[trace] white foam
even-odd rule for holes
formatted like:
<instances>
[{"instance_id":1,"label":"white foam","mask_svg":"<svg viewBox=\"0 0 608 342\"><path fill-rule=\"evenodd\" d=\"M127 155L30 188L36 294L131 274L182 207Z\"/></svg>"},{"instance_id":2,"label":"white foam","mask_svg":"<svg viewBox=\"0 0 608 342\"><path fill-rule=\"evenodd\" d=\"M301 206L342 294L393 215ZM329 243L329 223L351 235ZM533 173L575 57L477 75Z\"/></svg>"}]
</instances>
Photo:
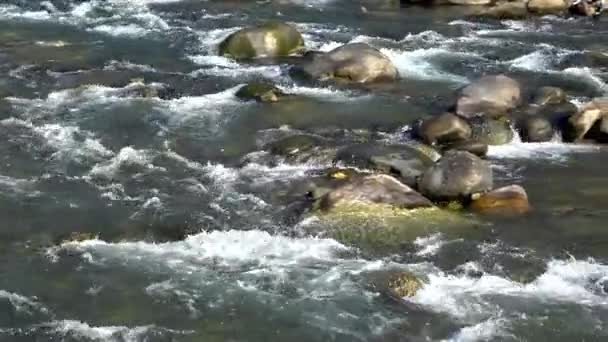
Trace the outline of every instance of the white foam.
<instances>
[{"instance_id":1,"label":"white foam","mask_svg":"<svg viewBox=\"0 0 608 342\"><path fill-rule=\"evenodd\" d=\"M153 325L132 327L120 326L92 326L85 322L73 320L59 320L37 325L36 328L43 328L50 331L51 335L58 335L64 337L97 341L112 342L130 342L143 341L148 333L152 333L161 334L165 333L182 335L190 332L166 329L157 327Z\"/></svg>"},{"instance_id":2,"label":"white foam","mask_svg":"<svg viewBox=\"0 0 608 342\"><path fill-rule=\"evenodd\" d=\"M169 24L159 16L151 12L147 5L158 2L169 2L173 0L155 1L135 0L92 0L87 2L74 5L71 9L65 12L59 11L49 2L45 11L28 11L12 5L6 5L0 6L0 18L55 22L80 27L84 27L88 30L111 35L139 37L146 35L151 32L161 32L170 29ZM101 9L112 14L108 16L99 16L94 14L97 9Z\"/></svg>"},{"instance_id":3,"label":"white foam","mask_svg":"<svg viewBox=\"0 0 608 342\"><path fill-rule=\"evenodd\" d=\"M452 337L447 340L447 342L464 342L487 341L495 339L499 336L505 336L504 329L508 322L508 320L501 318L491 318L476 324L462 328L461 330Z\"/></svg>"},{"instance_id":4,"label":"white foam","mask_svg":"<svg viewBox=\"0 0 608 342\"><path fill-rule=\"evenodd\" d=\"M394 63L398 70L401 77L425 80L431 80L462 84L470 83L466 77L450 73L439 69L428 60L434 56L460 54L462 53L452 52L442 48L421 49L412 51L404 51L384 48L380 50ZM476 55L470 54L465 54L470 57L474 57Z\"/></svg>"},{"instance_id":5,"label":"white foam","mask_svg":"<svg viewBox=\"0 0 608 342\"><path fill-rule=\"evenodd\" d=\"M448 242L444 240L443 241L441 233L437 233L424 237L418 237L414 240L414 244L420 248L416 253L416 255L421 256L428 256L435 255L441 248L443 246Z\"/></svg>"},{"instance_id":6,"label":"white foam","mask_svg":"<svg viewBox=\"0 0 608 342\"><path fill-rule=\"evenodd\" d=\"M577 144L568 144L557 141L538 143L524 143L520 141L514 141L508 144L493 146L489 146L487 156L491 158L502 159L546 159L556 161L563 161L567 160L569 155L576 153L591 153L600 151L601 147L597 145Z\"/></svg>"},{"instance_id":7,"label":"white foam","mask_svg":"<svg viewBox=\"0 0 608 342\"><path fill-rule=\"evenodd\" d=\"M286 93L290 94L294 94L307 96L322 99L326 101L330 101L341 102L353 100L363 100L371 98L371 95L357 95L351 91L343 90L339 90L334 88L328 87L322 88L299 86L295 85L289 86L284 86L278 85L278 87Z\"/></svg>"},{"instance_id":8,"label":"white foam","mask_svg":"<svg viewBox=\"0 0 608 342\"><path fill-rule=\"evenodd\" d=\"M489 316L499 317L503 311L500 307L492 302L491 297L504 296L525 299L529 301L537 301L547 305L565 303L574 303L587 306L608 306L608 298L597 294L592 287L595 280L608 278L608 266L597 263L591 259L586 261L570 260L554 260L547 263L547 271L530 284L523 284L491 274L485 274L478 278L472 278L466 275L450 275L440 272L428 275L429 282L420 290L412 300L417 303L437 311L447 313L466 322L472 322L479 321Z\"/></svg>"},{"instance_id":9,"label":"white foam","mask_svg":"<svg viewBox=\"0 0 608 342\"><path fill-rule=\"evenodd\" d=\"M90 170L90 175L108 177L106 178L111 178L117 174L120 170L122 168L126 166L139 166L150 170L155 169L162 170L164 169L154 166L151 162L153 156L152 152L145 150L138 150L128 146L123 148L110 160L96 165Z\"/></svg>"},{"instance_id":10,"label":"white foam","mask_svg":"<svg viewBox=\"0 0 608 342\"><path fill-rule=\"evenodd\" d=\"M50 313L47 309L34 298L30 298L16 293L10 292L4 290L0 290L0 298L4 298L8 300L15 309L20 312L25 313L31 314L35 312L40 312L46 314Z\"/></svg>"}]
</instances>

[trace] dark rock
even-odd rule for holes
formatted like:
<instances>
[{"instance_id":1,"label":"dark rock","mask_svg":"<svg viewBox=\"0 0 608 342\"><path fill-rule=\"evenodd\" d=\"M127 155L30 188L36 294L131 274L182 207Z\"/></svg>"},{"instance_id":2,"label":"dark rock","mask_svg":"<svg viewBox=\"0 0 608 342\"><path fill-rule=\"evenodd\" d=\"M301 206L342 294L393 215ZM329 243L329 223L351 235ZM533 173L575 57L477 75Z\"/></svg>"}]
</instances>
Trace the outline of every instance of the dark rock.
<instances>
[{"instance_id":1,"label":"dark rock","mask_svg":"<svg viewBox=\"0 0 608 342\"><path fill-rule=\"evenodd\" d=\"M472 194L485 192L491 190L493 186L493 173L489 163L468 152L458 151L448 151L434 166L426 171L420 179L418 185L419 191L425 196L435 200L454 200L469 199Z\"/></svg>"},{"instance_id":2,"label":"dark rock","mask_svg":"<svg viewBox=\"0 0 608 342\"><path fill-rule=\"evenodd\" d=\"M418 128L417 135L423 139L428 144L440 144L456 142L468 140L471 136L472 132L471 128L467 121L452 113L445 113L428 119L427 119L422 122Z\"/></svg>"},{"instance_id":3,"label":"dark rock","mask_svg":"<svg viewBox=\"0 0 608 342\"><path fill-rule=\"evenodd\" d=\"M349 146L338 151L336 157L335 162L340 162L346 165L366 169L370 169L397 176L406 184L410 186L415 186L417 178L426 170L433 165L433 161L423 153L414 148L407 145L384 145L369 143Z\"/></svg>"},{"instance_id":4,"label":"dark rock","mask_svg":"<svg viewBox=\"0 0 608 342\"><path fill-rule=\"evenodd\" d=\"M552 125L550 121L544 117L536 116L532 116L523 118L518 121L517 125L522 141L527 142L545 142L549 141L553 138L554 134L554 130Z\"/></svg>"},{"instance_id":5,"label":"dark rock","mask_svg":"<svg viewBox=\"0 0 608 342\"><path fill-rule=\"evenodd\" d=\"M235 96L243 100L254 100L260 102L276 102L285 95L281 90L271 84L259 82L256 82L245 85L236 92Z\"/></svg>"}]
</instances>

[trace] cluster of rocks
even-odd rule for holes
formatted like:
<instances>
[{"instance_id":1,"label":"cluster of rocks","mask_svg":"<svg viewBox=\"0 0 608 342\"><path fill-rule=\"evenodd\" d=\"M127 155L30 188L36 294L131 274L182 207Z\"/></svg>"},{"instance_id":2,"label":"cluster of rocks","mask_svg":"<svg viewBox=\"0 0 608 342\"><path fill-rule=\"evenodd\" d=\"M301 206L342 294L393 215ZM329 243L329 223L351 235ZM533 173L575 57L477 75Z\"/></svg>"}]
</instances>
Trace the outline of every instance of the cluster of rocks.
<instances>
[{"instance_id":1,"label":"cluster of rocks","mask_svg":"<svg viewBox=\"0 0 608 342\"><path fill-rule=\"evenodd\" d=\"M603 0L532 0L504 1L482 0L449 0L450 3L483 5L490 6L480 11L478 15L506 19L522 19L534 15L564 15L569 14L587 16L596 16L601 14L603 10Z\"/></svg>"},{"instance_id":2,"label":"cluster of rocks","mask_svg":"<svg viewBox=\"0 0 608 342\"><path fill-rule=\"evenodd\" d=\"M307 207L305 211L332 226L342 229L369 227L384 230L381 239L401 239L402 235L384 232L411 230L418 226L461 224L470 226L472 222L466 212L508 215L528 213L530 206L526 192L520 185L495 186L491 163L484 159L490 145L506 144L512 141L517 131L524 142L547 142L561 135L565 141L608 140L608 99L595 99L580 108L569 102L566 92L556 87L541 87L528 99L519 82L505 75L486 75L457 91L453 106L444 112L412 123L411 140L408 144L391 145L372 140L337 146L324 137L311 134L297 134L278 139L264 146L265 155L287 162L320 161L333 166L312 178L302 192ZM347 44L326 53L314 51L305 53L302 35L293 27L278 22L241 30L228 37L220 46L220 54L237 58L301 56L292 70L292 74L318 80L360 83L395 80L400 76L390 60L378 50L366 44ZM243 87L236 95L242 99L269 102L280 101L290 96L271 84L253 83ZM407 277L395 282L402 293L412 293L419 284ZM266 162L256 153L246 157L243 162ZM361 238L350 232L340 238L350 241ZM372 239L370 231L364 231L365 239ZM526 5L532 6L538 1L534 0Z\"/></svg>"}]
</instances>

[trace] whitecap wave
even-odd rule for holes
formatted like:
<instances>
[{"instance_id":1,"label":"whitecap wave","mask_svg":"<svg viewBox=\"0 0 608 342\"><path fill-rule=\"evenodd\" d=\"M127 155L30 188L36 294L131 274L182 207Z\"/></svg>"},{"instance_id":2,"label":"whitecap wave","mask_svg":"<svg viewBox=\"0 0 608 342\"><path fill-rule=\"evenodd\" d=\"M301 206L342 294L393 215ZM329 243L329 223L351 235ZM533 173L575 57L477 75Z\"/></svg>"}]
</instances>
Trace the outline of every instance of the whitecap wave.
<instances>
[{"instance_id":1,"label":"whitecap wave","mask_svg":"<svg viewBox=\"0 0 608 342\"><path fill-rule=\"evenodd\" d=\"M516 298L522 301L533 301L548 305L564 303L572 303L588 306L608 306L608 299L605 294L601 294L601 282L608 279L608 266L596 262L591 259L586 261L574 260L553 260L548 263L546 272L530 284L523 284L498 276L486 273L479 278L470 277L466 275L450 275L442 273L428 274L429 282L411 299L415 302L439 312L447 313L466 322L473 322L486 319L488 315L498 317L502 315L502 307L495 303L491 298L505 297Z\"/></svg>"},{"instance_id":2,"label":"whitecap wave","mask_svg":"<svg viewBox=\"0 0 608 342\"><path fill-rule=\"evenodd\" d=\"M468 79L463 76L454 74L441 70L429 61L430 58L442 55L449 55L453 56L456 52L454 52L441 48L422 49L411 51L404 51L382 48L381 52L385 54L396 66L401 77L425 80L440 81L461 84L469 83ZM476 55L466 54L470 57L474 57Z\"/></svg>"},{"instance_id":3,"label":"whitecap wave","mask_svg":"<svg viewBox=\"0 0 608 342\"><path fill-rule=\"evenodd\" d=\"M30 314L35 312L39 312L44 314L48 314L49 310L41 304L40 304L36 298L30 298L16 293L10 292L4 290L0 290L0 298L7 299L16 310L20 312Z\"/></svg>"}]
</instances>

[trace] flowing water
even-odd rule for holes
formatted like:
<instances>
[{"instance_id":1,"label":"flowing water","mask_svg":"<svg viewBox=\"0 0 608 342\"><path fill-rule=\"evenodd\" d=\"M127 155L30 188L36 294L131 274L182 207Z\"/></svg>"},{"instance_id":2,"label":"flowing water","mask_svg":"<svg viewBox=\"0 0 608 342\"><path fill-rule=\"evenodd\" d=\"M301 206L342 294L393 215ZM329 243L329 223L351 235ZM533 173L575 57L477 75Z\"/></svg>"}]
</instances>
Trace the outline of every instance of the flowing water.
<instances>
[{"instance_id":1,"label":"flowing water","mask_svg":"<svg viewBox=\"0 0 608 342\"><path fill-rule=\"evenodd\" d=\"M562 86L576 104L608 92L607 19L544 17L522 21L470 19L461 8L386 7L382 1L314 0L239 1L165 0L3 0L0 9L0 104L0 341L604 341L608 339L608 177L608 152L599 146L560 143L526 144L516 142L489 150L498 184L522 184L528 191L534 211L524 218L493 219L468 232L430 231L389 250L368 250L306 230L314 221L285 220L291 204L281 193L327 165L280 163L271 167L252 163L240 168L239 159L281 134L300 131L347 139L371 133L378 139L399 141L409 122L447 107L455 90L480 75L503 72L521 81L528 93L542 85ZM329 50L346 42L365 42L382 50L397 66L402 78L394 84L372 87L349 87L296 83L288 76L289 61L241 63L217 56L216 45L234 30L275 17L298 26L310 49ZM413 297L395 302L374 285L375 274L406 269L425 277L425 286ZM289 92L302 95L301 100L270 105L238 101L234 95L243 82L268 79ZM74 232L86 237L66 242Z\"/></svg>"}]
</instances>

